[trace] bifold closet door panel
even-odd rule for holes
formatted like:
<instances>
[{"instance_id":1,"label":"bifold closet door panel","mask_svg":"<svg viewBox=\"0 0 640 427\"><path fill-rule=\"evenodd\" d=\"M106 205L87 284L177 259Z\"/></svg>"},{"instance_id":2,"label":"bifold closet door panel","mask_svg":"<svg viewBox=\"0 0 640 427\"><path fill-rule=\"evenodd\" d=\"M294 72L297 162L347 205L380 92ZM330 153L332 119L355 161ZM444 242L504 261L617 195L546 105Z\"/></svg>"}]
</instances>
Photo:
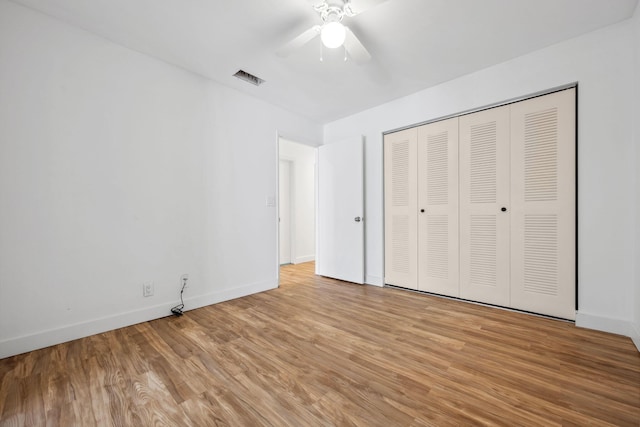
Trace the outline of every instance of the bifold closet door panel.
<instances>
[{"instance_id":1,"label":"bifold closet door panel","mask_svg":"<svg viewBox=\"0 0 640 427\"><path fill-rule=\"evenodd\" d=\"M513 308L569 319L575 319L576 219L575 177L576 173L575 88L562 91L511 105L512 169L511 213L512 229L511 248L512 252L511 299Z\"/></svg>"},{"instance_id":2,"label":"bifold closet door panel","mask_svg":"<svg viewBox=\"0 0 640 427\"><path fill-rule=\"evenodd\" d=\"M385 234L385 283L412 289L417 289L417 178L417 128L413 128L385 135L384 140Z\"/></svg>"},{"instance_id":3,"label":"bifold closet door panel","mask_svg":"<svg viewBox=\"0 0 640 427\"><path fill-rule=\"evenodd\" d=\"M455 297L459 296L458 233L458 117L418 127L417 167L418 183L418 289L421 290Z\"/></svg>"},{"instance_id":4,"label":"bifold closet door panel","mask_svg":"<svg viewBox=\"0 0 640 427\"><path fill-rule=\"evenodd\" d=\"M510 160L509 147L510 138L509 115L509 105L475 113L460 117L459 165L460 171L460 298L504 306L509 306L509 280L510 264L509 247L510 207L509 164Z\"/></svg>"}]
</instances>

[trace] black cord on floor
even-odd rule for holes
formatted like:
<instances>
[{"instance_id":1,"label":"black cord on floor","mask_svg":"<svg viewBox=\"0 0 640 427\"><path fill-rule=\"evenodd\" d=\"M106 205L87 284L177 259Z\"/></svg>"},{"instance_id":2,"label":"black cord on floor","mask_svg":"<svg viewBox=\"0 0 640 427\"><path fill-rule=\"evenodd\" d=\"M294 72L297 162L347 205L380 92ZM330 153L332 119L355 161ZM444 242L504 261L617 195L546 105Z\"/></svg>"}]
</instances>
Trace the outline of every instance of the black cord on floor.
<instances>
[{"instance_id":1,"label":"black cord on floor","mask_svg":"<svg viewBox=\"0 0 640 427\"><path fill-rule=\"evenodd\" d=\"M171 313L177 316L180 316L184 314L183 311L184 308L183 293L186 286L187 282L186 278L183 278L183 284L180 292L180 296L181 304L178 305L172 308L171 309Z\"/></svg>"}]
</instances>

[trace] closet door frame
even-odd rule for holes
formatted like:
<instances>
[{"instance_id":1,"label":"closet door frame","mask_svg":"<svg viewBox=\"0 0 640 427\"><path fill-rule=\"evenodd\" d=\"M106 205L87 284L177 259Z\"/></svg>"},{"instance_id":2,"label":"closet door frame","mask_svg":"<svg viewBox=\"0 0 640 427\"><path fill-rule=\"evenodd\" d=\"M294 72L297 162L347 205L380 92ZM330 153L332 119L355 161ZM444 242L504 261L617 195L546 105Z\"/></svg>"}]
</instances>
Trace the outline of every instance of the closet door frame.
<instances>
[{"instance_id":1,"label":"closet door frame","mask_svg":"<svg viewBox=\"0 0 640 427\"><path fill-rule=\"evenodd\" d=\"M383 140L387 135L452 118L507 105L526 100L551 94L569 89L575 89L575 104L574 108L575 114L575 157L574 161L575 169L575 211L574 226L575 240L573 249L575 254L575 262L574 266L575 280L574 288L575 292L575 311L577 312L579 308L579 276L578 272L579 256L578 211L579 198L578 189L579 185L578 176L579 163L578 162L578 148L579 150L578 137L579 112L578 109L579 86L577 81L502 101L466 110L457 113L442 116L421 122L384 131L381 135ZM386 217L383 219L383 229L381 230L384 241L383 246L385 250L383 254L383 272L384 284L395 285L386 281L386 272L387 268L386 263L387 256L386 249L387 245L386 226ZM386 200L388 196L385 189L383 195L383 207L386 206ZM385 178L385 172L383 169L383 187L386 187ZM383 162L386 162L386 153L384 153ZM386 211L382 214L386 216Z\"/></svg>"}]
</instances>

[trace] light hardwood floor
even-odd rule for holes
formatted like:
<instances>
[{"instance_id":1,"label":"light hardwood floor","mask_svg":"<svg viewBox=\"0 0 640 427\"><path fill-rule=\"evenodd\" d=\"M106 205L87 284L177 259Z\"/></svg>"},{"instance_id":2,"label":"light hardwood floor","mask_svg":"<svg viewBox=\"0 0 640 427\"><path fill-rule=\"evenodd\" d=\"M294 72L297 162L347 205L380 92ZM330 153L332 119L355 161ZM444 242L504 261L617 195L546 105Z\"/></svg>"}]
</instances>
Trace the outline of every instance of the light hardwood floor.
<instances>
[{"instance_id":1,"label":"light hardwood floor","mask_svg":"<svg viewBox=\"0 0 640 427\"><path fill-rule=\"evenodd\" d=\"M279 289L187 312L180 318L168 317L0 360L0 425L90 426L95 425L148 426L152 425L193 426L229 425L234 426L314 426L337 425L382 426L515 425L640 426L640 356L629 338L577 328L572 324L399 290L350 284L313 275L313 263L282 267L282 283Z\"/></svg>"}]
</instances>

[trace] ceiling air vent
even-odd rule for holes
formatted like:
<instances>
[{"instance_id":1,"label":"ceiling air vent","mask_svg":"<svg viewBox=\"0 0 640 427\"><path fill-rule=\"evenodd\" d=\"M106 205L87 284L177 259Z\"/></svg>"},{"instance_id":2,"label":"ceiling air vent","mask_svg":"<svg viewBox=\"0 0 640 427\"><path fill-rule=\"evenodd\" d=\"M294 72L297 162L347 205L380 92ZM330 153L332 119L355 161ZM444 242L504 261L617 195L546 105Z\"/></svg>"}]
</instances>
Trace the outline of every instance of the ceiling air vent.
<instances>
[{"instance_id":1,"label":"ceiling air vent","mask_svg":"<svg viewBox=\"0 0 640 427\"><path fill-rule=\"evenodd\" d=\"M252 84L258 86L265 82L266 81L245 71L241 70L239 70L233 75L236 77Z\"/></svg>"}]
</instances>

